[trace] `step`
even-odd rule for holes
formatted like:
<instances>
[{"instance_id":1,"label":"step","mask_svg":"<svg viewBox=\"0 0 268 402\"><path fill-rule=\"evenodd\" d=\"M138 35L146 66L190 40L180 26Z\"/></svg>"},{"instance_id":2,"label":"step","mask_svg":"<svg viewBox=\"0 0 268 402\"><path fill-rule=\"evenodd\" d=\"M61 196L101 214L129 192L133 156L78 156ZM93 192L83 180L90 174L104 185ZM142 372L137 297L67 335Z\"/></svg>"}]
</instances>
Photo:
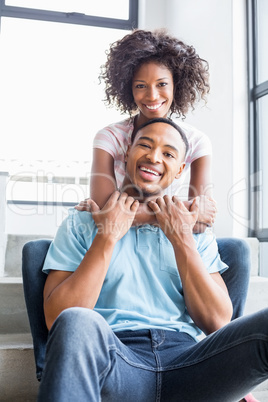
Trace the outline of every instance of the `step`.
<instances>
[{"instance_id":1,"label":"step","mask_svg":"<svg viewBox=\"0 0 268 402\"><path fill-rule=\"evenodd\" d=\"M250 314L258 311L264 308L268 307L268 278L264 277L255 276L251 276L249 286L248 294L244 314Z\"/></svg>"},{"instance_id":2,"label":"step","mask_svg":"<svg viewBox=\"0 0 268 402\"><path fill-rule=\"evenodd\" d=\"M27 314L23 291L22 278L0 278L0 334L27 333L31 332L30 331L29 323Z\"/></svg>"},{"instance_id":3,"label":"step","mask_svg":"<svg viewBox=\"0 0 268 402\"><path fill-rule=\"evenodd\" d=\"M9 334L0 336L0 402L32 402L36 401L39 385L39 383L35 376L35 367L32 343L32 339L30 334Z\"/></svg>"},{"instance_id":4,"label":"step","mask_svg":"<svg viewBox=\"0 0 268 402\"><path fill-rule=\"evenodd\" d=\"M23 247L28 241L40 239L49 239L52 237L45 235L22 235L8 234L5 255L5 266L4 268L5 276L10 277L21 277L22 249Z\"/></svg>"}]
</instances>

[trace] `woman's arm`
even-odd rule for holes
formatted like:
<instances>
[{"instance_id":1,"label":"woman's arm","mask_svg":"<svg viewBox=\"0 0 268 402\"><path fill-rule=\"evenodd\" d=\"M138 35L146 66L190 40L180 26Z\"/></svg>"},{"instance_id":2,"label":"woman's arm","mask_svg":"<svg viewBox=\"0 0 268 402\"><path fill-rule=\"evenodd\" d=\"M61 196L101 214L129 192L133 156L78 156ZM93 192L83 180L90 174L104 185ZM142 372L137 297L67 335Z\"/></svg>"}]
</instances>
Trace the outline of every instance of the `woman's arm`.
<instances>
[{"instance_id":1,"label":"woman's arm","mask_svg":"<svg viewBox=\"0 0 268 402\"><path fill-rule=\"evenodd\" d=\"M211 198L212 194L212 190L211 169L211 156L205 156L200 158L199 158L192 162L191 167L191 171L189 188L188 195L189 199L192 199L200 195L205 195Z\"/></svg>"},{"instance_id":2,"label":"woman's arm","mask_svg":"<svg viewBox=\"0 0 268 402\"><path fill-rule=\"evenodd\" d=\"M112 156L107 152L101 149L94 148L93 153L93 161L91 170L90 185L90 196L97 204L101 208L103 207L108 199L115 190L116 192L116 180L114 170L114 160Z\"/></svg>"},{"instance_id":3,"label":"woman's arm","mask_svg":"<svg viewBox=\"0 0 268 402\"><path fill-rule=\"evenodd\" d=\"M204 196L206 197L201 197L200 201L199 213L197 222L193 229L193 233L200 233L204 232L207 226L212 226L214 222L217 210L216 206L216 202L212 199L212 191L211 168L211 156L205 156L195 160L191 165L191 171L189 188L188 195L189 200L190 200L198 196Z\"/></svg>"}]
</instances>

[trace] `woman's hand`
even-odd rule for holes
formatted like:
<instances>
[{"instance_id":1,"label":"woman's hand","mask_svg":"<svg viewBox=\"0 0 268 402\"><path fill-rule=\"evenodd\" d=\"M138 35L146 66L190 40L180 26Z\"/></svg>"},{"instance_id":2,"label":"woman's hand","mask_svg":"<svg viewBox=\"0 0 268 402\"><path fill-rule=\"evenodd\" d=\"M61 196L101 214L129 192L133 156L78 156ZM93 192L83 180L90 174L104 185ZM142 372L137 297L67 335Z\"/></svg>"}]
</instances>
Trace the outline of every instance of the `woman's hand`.
<instances>
[{"instance_id":1,"label":"woman's hand","mask_svg":"<svg viewBox=\"0 0 268 402\"><path fill-rule=\"evenodd\" d=\"M212 227L215 221L217 211L216 202L212 197L210 197L203 195L201 195L197 198L199 198L199 211L197 221L193 228L193 233L204 233L207 228L208 227ZM193 200L183 202L184 206L189 210L190 210L192 203L195 198L191 199Z\"/></svg>"},{"instance_id":2,"label":"woman's hand","mask_svg":"<svg viewBox=\"0 0 268 402\"><path fill-rule=\"evenodd\" d=\"M83 211L91 212L89 211L91 211L92 199L88 198L84 200L79 202L79 204L74 207L77 210L82 212Z\"/></svg>"},{"instance_id":3,"label":"woman's hand","mask_svg":"<svg viewBox=\"0 0 268 402\"><path fill-rule=\"evenodd\" d=\"M82 207L84 211L88 211L92 213L92 216L98 229L98 236L107 237L111 238L112 240L117 241L123 237L127 232L132 225L136 213L139 206L139 201L130 196L126 193L120 193L119 191L115 191L109 198L105 205L100 209L96 203L91 199L87 199L84 207Z\"/></svg>"},{"instance_id":4,"label":"woman's hand","mask_svg":"<svg viewBox=\"0 0 268 402\"><path fill-rule=\"evenodd\" d=\"M216 202L212 197L208 197L204 195L200 195L199 198L200 198L199 205L199 212L197 222L203 224L204 224L209 227L213 226L213 225L215 221L217 211Z\"/></svg>"}]
</instances>

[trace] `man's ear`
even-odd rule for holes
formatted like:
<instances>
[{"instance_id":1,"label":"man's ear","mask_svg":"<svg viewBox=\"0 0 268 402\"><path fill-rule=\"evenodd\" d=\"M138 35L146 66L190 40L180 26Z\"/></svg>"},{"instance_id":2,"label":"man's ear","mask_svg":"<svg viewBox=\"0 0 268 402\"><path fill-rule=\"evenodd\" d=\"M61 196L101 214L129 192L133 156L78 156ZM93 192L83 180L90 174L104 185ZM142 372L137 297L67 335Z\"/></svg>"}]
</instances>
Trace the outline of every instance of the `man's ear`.
<instances>
[{"instance_id":1,"label":"man's ear","mask_svg":"<svg viewBox=\"0 0 268 402\"><path fill-rule=\"evenodd\" d=\"M129 154L130 148L131 147L129 144L125 155L125 162L127 162Z\"/></svg>"},{"instance_id":2,"label":"man's ear","mask_svg":"<svg viewBox=\"0 0 268 402\"><path fill-rule=\"evenodd\" d=\"M175 177L175 179L178 179L181 175L184 169L186 164L184 163L186 162L182 162L179 168L179 170Z\"/></svg>"}]
</instances>

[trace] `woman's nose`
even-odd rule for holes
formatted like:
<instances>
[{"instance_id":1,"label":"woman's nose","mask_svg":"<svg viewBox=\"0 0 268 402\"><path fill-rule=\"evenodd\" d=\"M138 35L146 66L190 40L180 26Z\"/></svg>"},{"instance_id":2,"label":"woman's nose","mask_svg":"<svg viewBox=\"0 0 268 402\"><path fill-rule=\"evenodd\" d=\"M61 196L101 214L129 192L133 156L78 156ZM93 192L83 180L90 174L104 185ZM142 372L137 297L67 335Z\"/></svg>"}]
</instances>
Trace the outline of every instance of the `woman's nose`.
<instances>
[{"instance_id":1,"label":"woman's nose","mask_svg":"<svg viewBox=\"0 0 268 402\"><path fill-rule=\"evenodd\" d=\"M157 88L153 87L148 87L147 94L148 99L152 101L157 99L159 94L158 95L158 91Z\"/></svg>"}]
</instances>

